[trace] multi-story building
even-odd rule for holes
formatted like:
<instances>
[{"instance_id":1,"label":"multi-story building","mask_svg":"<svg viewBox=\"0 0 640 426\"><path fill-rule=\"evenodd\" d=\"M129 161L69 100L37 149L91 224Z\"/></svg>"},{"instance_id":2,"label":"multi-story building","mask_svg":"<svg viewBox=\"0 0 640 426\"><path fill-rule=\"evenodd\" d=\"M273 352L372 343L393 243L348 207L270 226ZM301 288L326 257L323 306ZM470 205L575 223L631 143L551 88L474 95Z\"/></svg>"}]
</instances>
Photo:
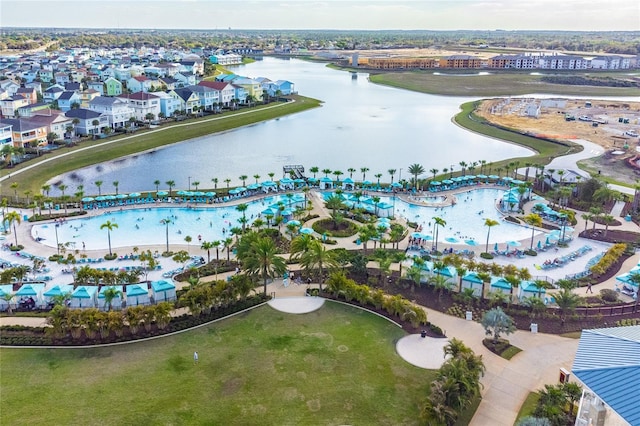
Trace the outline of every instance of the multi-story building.
<instances>
[{"instance_id":1,"label":"multi-story building","mask_svg":"<svg viewBox=\"0 0 640 426\"><path fill-rule=\"evenodd\" d=\"M528 55L500 55L493 57L488 60L488 68L509 69L533 69L538 67L538 61L537 57L532 56Z\"/></svg>"},{"instance_id":2,"label":"multi-story building","mask_svg":"<svg viewBox=\"0 0 640 426\"><path fill-rule=\"evenodd\" d=\"M452 55L445 58L440 59L439 68L481 68L483 65L483 60L479 58L468 55Z\"/></svg>"},{"instance_id":3,"label":"multi-story building","mask_svg":"<svg viewBox=\"0 0 640 426\"><path fill-rule=\"evenodd\" d=\"M587 69L589 65L589 61L583 57L570 55L547 55L539 57L539 68L546 69L557 69L561 70L578 69Z\"/></svg>"},{"instance_id":4,"label":"multi-story building","mask_svg":"<svg viewBox=\"0 0 640 426\"><path fill-rule=\"evenodd\" d=\"M154 94L142 92L136 92L136 93L120 95L118 98L126 101L131 108L133 109L136 120L141 121L147 121L147 114L153 115L153 119L157 118L161 111L160 102L160 98Z\"/></svg>"},{"instance_id":5,"label":"multi-story building","mask_svg":"<svg viewBox=\"0 0 640 426\"><path fill-rule=\"evenodd\" d=\"M109 126L114 129L123 128L129 119L135 116L134 110L129 106L127 101L119 98L105 97L95 97L89 104L89 109L100 113L104 115L108 118Z\"/></svg>"}]
</instances>

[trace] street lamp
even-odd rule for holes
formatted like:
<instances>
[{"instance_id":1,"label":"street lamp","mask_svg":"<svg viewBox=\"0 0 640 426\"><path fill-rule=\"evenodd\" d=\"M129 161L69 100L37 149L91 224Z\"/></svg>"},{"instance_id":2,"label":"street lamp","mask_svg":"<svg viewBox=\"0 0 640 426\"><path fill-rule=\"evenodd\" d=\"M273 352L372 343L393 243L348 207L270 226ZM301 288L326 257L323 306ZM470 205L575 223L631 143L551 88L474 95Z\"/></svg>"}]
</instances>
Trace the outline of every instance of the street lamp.
<instances>
[{"instance_id":1,"label":"street lamp","mask_svg":"<svg viewBox=\"0 0 640 426\"><path fill-rule=\"evenodd\" d=\"M60 254L60 248L58 238L58 230L59 224L57 223L56 222L55 227L56 244L57 252L58 257Z\"/></svg>"},{"instance_id":2,"label":"street lamp","mask_svg":"<svg viewBox=\"0 0 640 426\"><path fill-rule=\"evenodd\" d=\"M188 189L190 192L191 188L191 178L189 175L188 180Z\"/></svg>"},{"instance_id":3,"label":"street lamp","mask_svg":"<svg viewBox=\"0 0 640 426\"><path fill-rule=\"evenodd\" d=\"M402 172L403 168L400 168L399 171L399 175L398 182L400 182L402 180L401 177Z\"/></svg>"},{"instance_id":4,"label":"street lamp","mask_svg":"<svg viewBox=\"0 0 640 426\"><path fill-rule=\"evenodd\" d=\"M453 176L453 170L454 166L453 163L450 167L450 180Z\"/></svg>"}]
</instances>

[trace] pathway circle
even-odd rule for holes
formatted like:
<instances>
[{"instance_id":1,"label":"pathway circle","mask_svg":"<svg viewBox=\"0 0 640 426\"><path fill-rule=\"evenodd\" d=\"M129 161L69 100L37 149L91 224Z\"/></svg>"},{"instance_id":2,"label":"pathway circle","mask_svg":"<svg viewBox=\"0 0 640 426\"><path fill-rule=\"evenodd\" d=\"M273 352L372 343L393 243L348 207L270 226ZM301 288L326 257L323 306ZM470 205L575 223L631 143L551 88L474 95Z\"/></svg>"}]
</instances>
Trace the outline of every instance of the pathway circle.
<instances>
[{"instance_id":1,"label":"pathway circle","mask_svg":"<svg viewBox=\"0 0 640 426\"><path fill-rule=\"evenodd\" d=\"M419 334L411 334L400 339L396 344L396 352L406 361L415 366L426 369L439 369L446 360L443 349L449 342L447 338L441 338L423 337Z\"/></svg>"},{"instance_id":2,"label":"pathway circle","mask_svg":"<svg viewBox=\"0 0 640 426\"><path fill-rule=\"evenodd\" d=\"M320 297L286 297L284 298L276 298L269 301L268 305L277 310L282 312L294 314L300 314L309 313L319 309L324 303L325 299Z\"/></svg>"}]
</instances>

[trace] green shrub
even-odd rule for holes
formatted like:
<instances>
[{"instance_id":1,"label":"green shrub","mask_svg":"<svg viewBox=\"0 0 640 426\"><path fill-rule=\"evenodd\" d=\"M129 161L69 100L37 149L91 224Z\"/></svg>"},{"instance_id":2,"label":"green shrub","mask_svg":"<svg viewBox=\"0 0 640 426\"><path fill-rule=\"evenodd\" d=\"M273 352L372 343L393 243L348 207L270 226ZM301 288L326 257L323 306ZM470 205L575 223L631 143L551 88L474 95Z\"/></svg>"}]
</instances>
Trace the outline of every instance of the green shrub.
<instances>
[{"instance_id":1,"label":"green shrub","mask_svg":"<svg viewBox=\"0 0 640 426\"><path fill-rule=\"evenodd\" d=\"M609 289L604 289L600 290L600 296L603 301L609 303L614 303L618 301L618 294L615 290Z\"/></svg>"},{"instance_id":2,"label":"green shrub","mask_svg":"<svg viewBox=\"0 0 640 426\"><path fill-rule=\"evenodd\" d=\"M481 258L489 260L494 258L494 257L491 253L485 252L483 252L479 254Z\"/></svg>"}]
</instances>

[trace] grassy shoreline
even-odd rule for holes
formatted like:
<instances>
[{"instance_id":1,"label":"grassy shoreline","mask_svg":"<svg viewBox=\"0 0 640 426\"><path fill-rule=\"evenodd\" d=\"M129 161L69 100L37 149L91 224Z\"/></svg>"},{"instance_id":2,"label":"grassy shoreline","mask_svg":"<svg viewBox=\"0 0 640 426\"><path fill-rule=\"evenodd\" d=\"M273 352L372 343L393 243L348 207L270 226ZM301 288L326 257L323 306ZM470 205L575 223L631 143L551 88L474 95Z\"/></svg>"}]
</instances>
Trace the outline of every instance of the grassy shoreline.
<instances>
[{"instance_id":1,"label":"grassy shoreline","mask_svg":"<svg viewBox=\"0 0 640 426\"><path fill-rule=\"evenodd\" d=\"M184 122L165 124L160 128L140 131L136 134L118 136L103 140L83 142L80 146L60 149L50 154L45 154L41 158L21 164L11 169L1 169L0 177L11 175L11 179L5 179L1 185L1 195L8 196L13 195L9 185L18 181L20 193L30 189L33 193L39 193L42 185L51 178L80 168L173 144L208 135L227 131L322 106L320 100L294 95L295 102L271 104L209 117L202 119L188 120Z\"/></svg>"}]
</instances>

